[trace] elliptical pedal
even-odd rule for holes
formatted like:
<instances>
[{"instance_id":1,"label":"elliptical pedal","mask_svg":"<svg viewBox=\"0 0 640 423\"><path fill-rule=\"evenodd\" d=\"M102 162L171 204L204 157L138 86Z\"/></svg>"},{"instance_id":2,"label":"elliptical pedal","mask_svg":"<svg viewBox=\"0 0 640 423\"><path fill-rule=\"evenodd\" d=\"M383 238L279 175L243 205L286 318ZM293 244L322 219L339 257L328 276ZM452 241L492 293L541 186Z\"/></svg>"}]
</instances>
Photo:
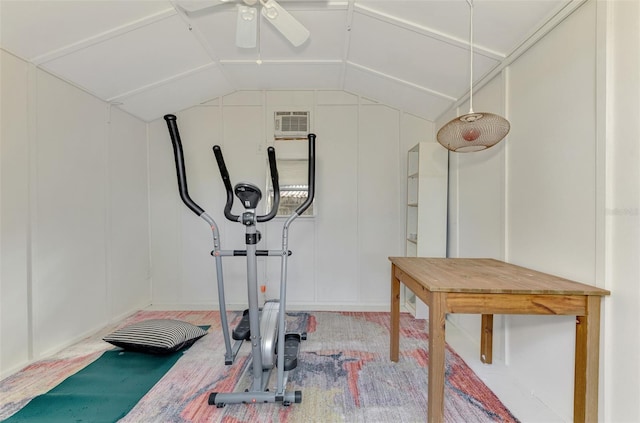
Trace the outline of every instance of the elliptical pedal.
<instances>
[{"instance_id":1,"label":"elliptical pedal","mask_svg":"<svg viewBox=\"0 0 640 423\"><path fill-rule=\"evenodd\" d=\"M300 334L294 333L289 333L285 335L284 367L284 371L290 371L296 368L298 363L298 356L299 348L302 338Z\"/></svg>"},{"instance_id":2,"label":"elliptical pedal","mask_svg":"<svg viewBox=\"0 0 640 423\"><path fill-rule=\"evenodd\" d=\"M247 309L243 311L243 315L240 321L232 333L232 338L235 340L239 340L243 341L246 340L250 340L250 327L249 310Z\"/></svg>"}]
</instances>

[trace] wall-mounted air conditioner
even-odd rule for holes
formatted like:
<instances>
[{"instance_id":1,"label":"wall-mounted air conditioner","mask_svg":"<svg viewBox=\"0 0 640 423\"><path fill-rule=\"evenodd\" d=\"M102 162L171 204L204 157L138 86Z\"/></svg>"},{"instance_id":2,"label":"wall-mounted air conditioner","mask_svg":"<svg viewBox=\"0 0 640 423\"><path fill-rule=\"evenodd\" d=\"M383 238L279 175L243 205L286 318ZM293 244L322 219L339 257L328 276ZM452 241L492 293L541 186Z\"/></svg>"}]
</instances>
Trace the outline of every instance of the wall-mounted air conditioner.
<instances>
[{"instance_id":1,"label":"wall-mounted air conditioner","mask_svg":"<svg viewBox=\"0 0 640 423\"><path fill-rule=\"evenodd\" d=\"M274 138L277 140L288 140L307 139L307 136L310 131L310 112L306 111L276 111L274 114Z\"/></svg>"}]
</instances>

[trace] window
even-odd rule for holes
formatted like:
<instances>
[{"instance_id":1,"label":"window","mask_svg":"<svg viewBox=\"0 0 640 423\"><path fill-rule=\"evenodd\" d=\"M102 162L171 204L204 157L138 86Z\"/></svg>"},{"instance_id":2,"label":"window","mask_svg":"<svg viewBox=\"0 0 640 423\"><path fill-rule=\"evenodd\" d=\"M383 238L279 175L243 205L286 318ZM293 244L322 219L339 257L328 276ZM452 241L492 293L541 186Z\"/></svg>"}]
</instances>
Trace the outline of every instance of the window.
<instances>
[{"instance_id":1,"label":"window","mask_svg":"<svg viewBox=\"0 0 640 423\"><path fill-rule=\"evenodd\" d=\"M279 178L280 196L280 202L277 216L290 216L299 206L305 202L308 197L308 160L304 159L277 159L277 165ZM268 190L267 211L271 209L273 201L273 189L270 175L268 175ZM315 212L313 202L301 216L314 216Z\"/></svg>"}]
</instances>

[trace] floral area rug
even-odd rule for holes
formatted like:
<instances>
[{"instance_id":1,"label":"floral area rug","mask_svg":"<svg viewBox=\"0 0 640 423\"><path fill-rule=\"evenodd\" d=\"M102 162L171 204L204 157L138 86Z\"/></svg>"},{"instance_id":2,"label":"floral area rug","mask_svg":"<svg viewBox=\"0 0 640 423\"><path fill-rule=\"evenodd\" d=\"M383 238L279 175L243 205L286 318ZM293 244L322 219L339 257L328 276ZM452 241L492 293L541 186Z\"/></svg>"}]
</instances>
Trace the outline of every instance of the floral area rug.
<instances>
[{"instance_id":1,"label":"floral area rug","mask_svg":"<svg viewBox=\"0 0 640 423\"><path fill-rule=\"evenodd\" d=\"M307 312L288 313L288 331L306 331L309 337L301 344L297 368L289 373L288 390L302 390L302 402L286 407L280 404L229 404L222 408L207 405L210 392L228 392L242 390L247 386L250 348L247 342L242 347L234 364L228 367L224 363L224 345L218 311L141 311L120 323L117 327L142 320L168 318L187 321L196 325L210 325L209 333L194 344L141 400L119 421L129 423L152 422L210 422L227 423L260 422L299 423L310 422L354 422L380 423L422 422L426 421L427 399L428 336L424 320L417 320L407 314L401 314L400 360L396 363L389 360L389 313L347 312ZM0 382L0 420L13 414L36 396L42 394L96 359L105 351L114 348L101 340L106 331L77 344L48 359L36 363ZM450 347L446 348L445 421L449 423L496 422L519 422ZM230 313L231 323L240 318L241 313Z\"/></svg>"}]
</instances>

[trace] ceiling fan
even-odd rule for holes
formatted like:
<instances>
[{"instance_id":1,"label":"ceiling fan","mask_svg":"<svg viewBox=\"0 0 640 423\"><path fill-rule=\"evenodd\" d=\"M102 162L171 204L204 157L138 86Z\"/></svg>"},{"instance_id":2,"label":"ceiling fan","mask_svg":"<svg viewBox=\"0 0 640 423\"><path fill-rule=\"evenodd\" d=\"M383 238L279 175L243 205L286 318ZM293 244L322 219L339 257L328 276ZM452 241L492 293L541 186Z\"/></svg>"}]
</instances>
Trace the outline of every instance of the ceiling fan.
<instances>
[{"instance_id":1,"label":"ceiling fan","mask_svg":"<svg viewBox=\"0 0 640 423\"><path fill-rule=\"evenodd\" d=\"M261 15L269 22L295 47L302 45L310 36L310 32L296 19L279 4L274 0L175 0L177 5L187 13L203 12L225 4L236 4L237 10L236 41L236 45L241 48L255 48L257 43L258 21L258 6L261 6Z\"/></svg>"}]
</instances>

